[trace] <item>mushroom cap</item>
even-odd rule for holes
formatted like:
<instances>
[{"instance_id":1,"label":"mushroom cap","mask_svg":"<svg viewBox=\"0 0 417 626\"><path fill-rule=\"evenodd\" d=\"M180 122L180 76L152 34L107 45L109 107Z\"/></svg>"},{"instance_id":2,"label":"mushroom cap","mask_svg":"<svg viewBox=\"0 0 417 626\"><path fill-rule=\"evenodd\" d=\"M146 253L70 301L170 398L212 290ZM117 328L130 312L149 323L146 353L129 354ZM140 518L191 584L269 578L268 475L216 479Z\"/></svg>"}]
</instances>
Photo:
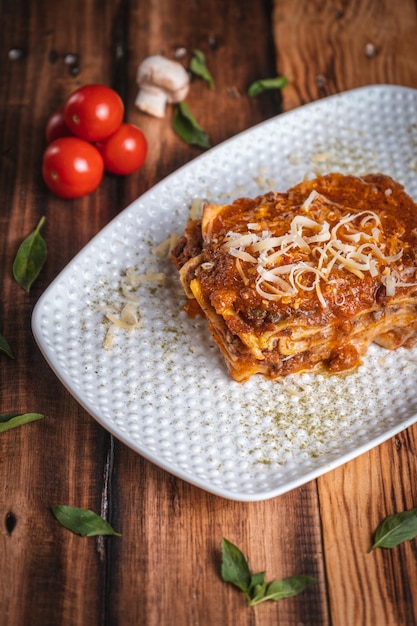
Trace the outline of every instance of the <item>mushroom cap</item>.
<instances>
[{"instance_id":1,"label":"mushroom cap","mask_svg":"<svg viewBox=\"0 0 417 626\"><path fill-rule=\"evenodd\" d=\"M147 58L139 65L137 73L137 83L139 87L149 86L158 87L167 93L167 102L178 102L184 99L188 92L190 80L188 72L181 64L176 61L170 60L161 55L154 55Z\"/></svg>"}]
</instances>

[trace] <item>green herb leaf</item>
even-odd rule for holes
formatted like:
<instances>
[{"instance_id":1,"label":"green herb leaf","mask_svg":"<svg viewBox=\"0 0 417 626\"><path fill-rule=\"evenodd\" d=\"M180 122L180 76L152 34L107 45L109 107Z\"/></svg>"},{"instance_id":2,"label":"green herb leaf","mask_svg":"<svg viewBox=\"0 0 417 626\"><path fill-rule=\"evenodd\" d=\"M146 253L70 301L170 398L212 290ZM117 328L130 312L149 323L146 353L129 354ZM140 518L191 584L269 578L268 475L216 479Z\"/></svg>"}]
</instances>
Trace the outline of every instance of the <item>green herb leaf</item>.
<instances>
[{"instance_id":1,"label":"green herb leaf","mask_svg":"<svg viewBox=\"0 0 417 626\"><path fill-rule=\"evenodd\" d=\"M45 242L40 233L41 229L46 218L42 217L34 231L29 234L27 238L23 241L18 250L13 265L13 274L16 281L25 291L29 292L32 285L38 276L47 258L47 247Z\"/></svg>"},{"instance_id":2,"label":"green herb leaf","mask_svg":"<svg viewBox=\"0 0 417 626\"><path fill-rule=\"evenodd\" d=\"M0 353L2 353L9 357L9 358L14 359L14 355L9 344L3 335L0 332Z\"/></svg>"},{"instance_id":3,"label":"green herb leaf","mask_svg":"<svg viewBox=\"0 0 417 626\"><path fill-rule=\"evenodd\" d=\"M416 508L386 517L379 526L376 531L372 550L378 547L387 548L392 548L407 540L411 540L417 536L417 508Z\"/></svg>"},{"instance_id":4,"label":"green herb leaf","mask_svg":"<svg viewBox=\"0 0 417 626\"><path fill-rule=\"evenodd\" d=\"M191 72L208 83L209 87L212 89L214 89L215 84L210 72L207 67L206 62L205 56L203 52L199 50L194 50L194 54L190 62L190 68Z\"/></svg>"},{"instance_id":5,"label":"green herb leaf","mask_svg":"<svg viewBox=\"0 0 417 626\"><path fill-rule=\"evenodd\" d=\"M222 550L222 558L221 575L223 580L236 586L245 593L245 594L250 600L250 589L252 580L252 576L246 559L242 552L233 544L223 537L221 544Z\"/></svg>"},{"instance_id":6,"label":"green herb leaf","mask_svg":"<svg viewBox=\"0 0 417 626\"><path fill-rule=\"evenodd\" d=\"M177 104L175 107L173 122L173 127L176 133L187 143L193 145L206 149L211 147L210 144L207 133L203 131L190 111L186 103L184 101Z\"/></svg>"},{"instance_id":7,"label":"green herb leaf","mask_svg":"<svg viewBox=\"0 0 417 626\"><path fill-rule=\"evenodd\" d=\"M281 89L287 85L288 81L287 77L276 77L274 78L264 79L258 80L251 84L248 90L248 95L252 97L256 96L263 92L267 90L272 90Z\"/></svg>"},{"instance_id":8,"label":"green herb leaf","mask_svg":"<svg viewBox=\"0 0 417 626\"><path fill-rule=\"evenodd\" d=\"M317 581L314 577L301 575L299 576L293 576L280 580L276 580L270 583L265 590L262 590L262 594L258 593L253 597L249 604L253 606L261 602L270 600L277 601L293 596L297 595L305 589L308 585L316 583Z\"/></svg>"},{"instance_id":9,"label":"green herb leaf","mask_svg":"<svg viewBox=\"0 0 417 626\"><path fill-rule=\"evenodd\" d=\"M250 590L254 589L261 586L266 586L265 581L265 572L261 572L256 574L251 574Z\"/></svg>"},{"instance_id":10,"label":"green herb leaf","mask_svg":"<svg viewBox=\"0 0 417 626\"><path fill-rule=\"evenodd\" d=\"M37 413L27 413L23 414L17 413L2 413L0 416L0 433L25 424L44 418L44 415Z\"/></svg>"},{"instance_id":11,"label":"green herb leaf","mask_svg":"<svg viewBox=\"0 0 417 626\"><path fill-rule=\"evenodd\" d=\"M255 599L259 599L258 602L262 601L265 595L268 586L264 579L265 579L265 572L260 572L262 573L252 575L250 589L249 605L253 605Z\"/></svg>"},{"instance_id":12,"label":"green herb leaf","mask_svg":"<svg viewBox=\"0 0 417 626\"><path fill-rule=\"evenodd\" d=\"M105 535L121 536L101 517L92 511L86 509L64 505L54 505L52 509L53 514L62 526L81 536L86 537Z\"/></svg>"},{"instance_id":13,"label":"green herb leaf","mask_svg":"<svg viewBox=\"0 0 417 626\"><path fill-rule=\"evenodd\" d=\"M271 600L278 601L282 599L296 595L302 591L309 585L317 582L315 578L308 576L294 576L280 580L275 580L268 584L265 581L265 572L252 574L249 568L248 563L244 555L234 544L223 538L221 543L222 553L222 559L221 576L224 581L231 583L243 591L248 600L248 606L254 606L264 601Z\"/></svg>"}]
</instances>

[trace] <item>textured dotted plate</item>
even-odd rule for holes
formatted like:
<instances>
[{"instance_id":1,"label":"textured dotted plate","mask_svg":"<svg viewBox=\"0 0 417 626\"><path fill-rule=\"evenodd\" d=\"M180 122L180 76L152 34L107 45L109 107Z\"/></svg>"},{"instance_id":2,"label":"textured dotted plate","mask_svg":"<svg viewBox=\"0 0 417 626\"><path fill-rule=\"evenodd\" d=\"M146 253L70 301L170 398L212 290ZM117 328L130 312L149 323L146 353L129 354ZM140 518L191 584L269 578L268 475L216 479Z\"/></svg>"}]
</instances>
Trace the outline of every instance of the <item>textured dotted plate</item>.
<instances>
[{"instance_id":1,"label":"textured dotted plate","mask_svg":"<svg viewBox=\"0 0 417 626\"><path fill-rule=\"evenodd\" d=\"M189 319L182 309L185 299L179 290L176 272L169 261L153 254L153 249L173 232L182 233L195 197L223 203L243 195L256 195L270 188L282 191L299 182L307 173L336 171L355 174L382 172L396 178L417 200L417 90L381 85L357 89L324 99L279 116L238 135L194 160L144 194L103 229L69 264L39 299L32 316L33 332L43 354L58 377L81 405L108 431L143 456L177 476L212 493L235 500L254 501L274 497L312 479L362 453L410 425L417 419L417 350L389 352L372 345L359 371L343 378L306 374L271 382L256 376L243 385L233 382L202 318ZM164 272L166 283L144 282L134 293L142 327L129 332L118 328L111 350L102 347L108 328L105 315L111 308L116 316L124 301L121 288L128 267L139 274Z\"/></svg>"}]
</instances>

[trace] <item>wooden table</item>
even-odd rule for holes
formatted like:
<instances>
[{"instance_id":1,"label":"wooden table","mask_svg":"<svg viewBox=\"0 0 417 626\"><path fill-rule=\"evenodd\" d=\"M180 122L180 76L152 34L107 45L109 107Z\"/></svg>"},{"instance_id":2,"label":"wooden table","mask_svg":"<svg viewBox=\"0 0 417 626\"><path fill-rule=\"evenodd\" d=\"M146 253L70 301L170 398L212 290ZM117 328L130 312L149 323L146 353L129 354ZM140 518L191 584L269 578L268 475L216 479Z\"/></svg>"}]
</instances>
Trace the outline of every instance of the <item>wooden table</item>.
<instances>
[{"instance_id":1,"label":"wooden table","mask_svg":"<svg viewBox=\"0 0 417 626\"><path fill-rule=\"evenodd\" d=\"M0 3L1 37L0 77L1 189L0 234L1 273L0 330L12 347L16 359L0 356L0 412L41 412L45 419L0 434L0 623L9 626L141 625L154 626L268 625L409 626L417 623L417 568L415 540L391 550L368 551L374 530L386 515L417 506L417 426L413 426L382 445L314 481L281 496L263 502L239 503L209 494L158 468L109 435L77 404L48 367L33 339L30 325L32 309L45 288L83 246L126 206L164 177L202 152L179 139L172 130L172 108L163 121L152 118L134 108L136 68L150 54L162 53L172 58L184 47L186 64L193 49L203 50L217 86L210 92L202 81L194 81L187 103L214 145L281 112L337 92L371 83L389 83L417 87L416 2L409 0L394 3L357 0L351 2L218 0L185 2L177 0L111 0L101 3L79 0L70 3L18 0ZM94 82L112 85L124 99L127 120L140 126L150 142L147 163L138 173L123 179L107 176L97 192L78 200L62 201L47 191L41 177L45 120L77 86ZM220 538L226 537L242 549L256 570L266 570L268 579L308 573L319 581L296 597L248 608L241 592L220 580ZM48 262L28 295L12 279L11 266L18 246L43 215L47 216L43 232L48 245ZM122 537L82 538L59 526L50 511L55 502L91 509L106 516ZM249 99L245 93L252 80L284 73L291 81L284 90Z\"/></svg>"}]
</instances>

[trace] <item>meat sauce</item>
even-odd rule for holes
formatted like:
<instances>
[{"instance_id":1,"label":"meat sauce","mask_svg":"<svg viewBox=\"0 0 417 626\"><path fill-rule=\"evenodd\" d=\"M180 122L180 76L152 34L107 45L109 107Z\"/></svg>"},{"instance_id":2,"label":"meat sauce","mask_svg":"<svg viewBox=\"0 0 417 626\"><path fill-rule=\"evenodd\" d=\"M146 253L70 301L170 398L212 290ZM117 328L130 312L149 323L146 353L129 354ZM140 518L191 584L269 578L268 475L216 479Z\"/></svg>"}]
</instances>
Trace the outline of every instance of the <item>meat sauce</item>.
<instances>
[{"instance_id":1,"label":"meat sauce","mask_svg":"<svg viewBox=\"0 0 417 626\"><path fill-rule=\"evenodd\" d=\"M244 380L257 371L272 378L298 371L314 369L318 364L331 373L355 369L371 340L377 339L378 331L367 335L366 324L374 328L381 326L381 344L389 343L390 331L397 343L399 335L412 346L417 335L417 317L414 308L411 330L406 333L382 327L388 310L395 317L381 272L390 273L391 269L379 264L377 272L347 272L342 264L332 266L331 279L321 280L319 298L314 273L303 275L303 288L284 296L267 298L256 286L259 277L257 264L235 256L224 245L231 233L269 232L272 237L281 237L289 232L294 216L301 214L320 224L327 222L330 230L340 225L347 216L371 212L377 216L383 236L382 248L385 255L396 255L401 258L398 267L402 270L407 269L410 280L417 280L417 207L402 186L391 178L380 174L359 177L330 174L305 181L283 193L272 192L256 198L241 198L229 205L209 205L204 211L202 220L190 220L184 234L173 253L174 262L180 270L191 258L201 255L201 262L197 268L193 267L187 281L197 278L200 303L195 306L190 302L186 310L191 317L203 312L210 320L212 329L235 378ZM312 342L312 349L300 349L288 358L284 357L287 344L304 346L310 328L319 330L320 348ZM290 247L280 258L281 266L303 260L302 251ZM325 206L320 200L307 205L312 192L325 198ZM395 295L409 294L410 288L399 283ZM273 343L265 343L270 334L281 338ZM263 350L261 359L254 358L254 352ZM228 352L234 355L232 367ZM358 339L351 340L359 329Z\"/></svg>"}]
</instances>

